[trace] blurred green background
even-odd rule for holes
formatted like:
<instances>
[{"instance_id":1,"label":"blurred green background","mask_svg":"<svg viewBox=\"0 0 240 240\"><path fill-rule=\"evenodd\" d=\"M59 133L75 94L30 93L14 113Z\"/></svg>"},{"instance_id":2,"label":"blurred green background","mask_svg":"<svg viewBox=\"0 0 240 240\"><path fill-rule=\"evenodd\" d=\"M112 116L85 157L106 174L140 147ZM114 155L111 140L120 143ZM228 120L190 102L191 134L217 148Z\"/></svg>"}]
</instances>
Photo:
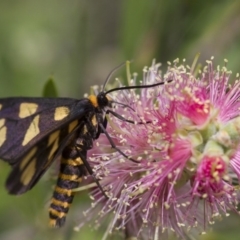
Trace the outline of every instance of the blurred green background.
<instances>
[{"instance_id":1,"label":"blurred green background","mask_svg":"<svg viewBox=\"0 0 240 240\"><path fill-rule=\"evenodd\" d=\"M217 64L222 64L225 57L229 60L228 67L235 74L240 71L240 1L222 1L204 0L200 1L186 0L157 0L118 0L112 1L102 0L98 1L88 0L44 0L38 1L30 0L0 1L0 97L13 96L41 96L43 87L49 76L54 76L60 97L74 97L81 98L85 92L89 92L89 87L94 84L102 84L108 73L115 67L126 60L134 60L132 69L141 75L141 69L146 65L150 65L154 57L166 66L166 61L171 61L178 57L186 59L190 66L197 52L201 53L199 62L203 63L213 55ZM0 162L0 239L9 240L15 239L22 240L54 239L58 240L93 239L99 239L105 231L104 227L98 231L93 231L87 227L79 232L72 232L73 226L82 221L81 213L88 203L88 196L84 194L77 196L71 209L65 227L59 230L48 230L48 203L52 193L51 170L34 189L22 196L17 197L8 195L4 187L5 181L10 169L5 162ZM240 217L231 214L231 216L215 224L212 232L196 239L237 239L240 234Z\"/></svg>"}]
</instances>

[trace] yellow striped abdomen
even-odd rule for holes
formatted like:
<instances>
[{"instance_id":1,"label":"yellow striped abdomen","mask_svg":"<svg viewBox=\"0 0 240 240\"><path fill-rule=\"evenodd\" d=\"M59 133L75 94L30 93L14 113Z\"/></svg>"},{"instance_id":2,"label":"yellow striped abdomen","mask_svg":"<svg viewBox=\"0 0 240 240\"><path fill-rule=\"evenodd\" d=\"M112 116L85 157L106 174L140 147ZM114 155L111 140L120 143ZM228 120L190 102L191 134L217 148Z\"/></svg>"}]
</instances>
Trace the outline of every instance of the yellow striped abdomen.
<instances>
[{"instance_id":1,"label":"yellow striped abdomen","mask_svg":"<svg viewBox=\"0 0 240 240\"><path fill-rule=\"evenodd\" d=\"M49 208L50 226L53 227L61 227L64 223L70 206L73 200L74 196L72 189L77 188L82 179L82 177L85 173L85 171L83 163L79 157L75 159L71 158L68 159L62 158L61 161L60 171L55 189L51 201L50 210Z\"/></svg>"}]
</instances>

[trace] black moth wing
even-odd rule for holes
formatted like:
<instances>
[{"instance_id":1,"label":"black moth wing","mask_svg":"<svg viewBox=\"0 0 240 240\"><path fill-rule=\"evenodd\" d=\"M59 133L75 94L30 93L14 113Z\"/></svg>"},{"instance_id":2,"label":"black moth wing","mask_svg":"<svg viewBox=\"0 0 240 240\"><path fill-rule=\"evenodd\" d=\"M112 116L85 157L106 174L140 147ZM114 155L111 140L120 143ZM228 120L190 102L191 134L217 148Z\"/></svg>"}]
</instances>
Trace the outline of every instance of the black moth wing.
<instances>
[{"instance_id":1,"label":"black moth wing","mask_svg":"<svg viewBox=\"0 0 240 240\"><path fill-rule=\"evenodd\" d=\"M18 161L18 163L13 166L11 173L10 173L6 182L6 186L10 194L21 194L31 189L35 185L45 172L51 165L60 155L65 147L68 141L73 135L83 124L81 123L73 129L69 134L66 134L66 128L61 129L61 131L57 130L60 134L60 135L53 138L52 144L48 146L48 140L52 136L46 138L41 141L34 147L30 150L28 154ZM52 133L55 135L55 132Z\"/></svg>"},{"instance_id":2,"label":"black moth wing","mask_svg":"<svg viewBox=\"0 0 240 240\"><path fill-rule=\"evenodd\" d=\"M17 160L22 157L34 146L44 138L55 130L62 128L75 119L80 119L92 106L88 104L89 100L85 99L78 100L66 98L17 98L6 98L0 100L0 158L6 161L12 165L19 161ZM39 118L38 122L38 126L32 127L36 135L25 145L24 138L31 124L36 117ZM28 117L20 117L20 106L24 106L23 104L27 104L25 106L31 106L32 108L25 111L34 111L33 107L37 107L36 111L32 114L30 112ZM54 116L56 110L62 107L63 107L69 111L61 114L67 114L60 120L56 120ZM2 133L4 128L5 135Z\"/></svg>"},{"instance_id":3,"label":"black moth wing","mask_svg":"<svg viewBox=\"0 0 240 240\"><path fill-rule=\"evenodd\" d=\"M10 193L15 194L20 194L28 190L33 187L41 176L51 164L64 147L68 139L79 125L81 120L88 111L94 111L93 106L89 100L84 98L80 100L65 98L6 98L0 100L0 158L6 161L13 166L12 172L10 174L7 181L7 187Z\"/></svg>"}]
</instances>

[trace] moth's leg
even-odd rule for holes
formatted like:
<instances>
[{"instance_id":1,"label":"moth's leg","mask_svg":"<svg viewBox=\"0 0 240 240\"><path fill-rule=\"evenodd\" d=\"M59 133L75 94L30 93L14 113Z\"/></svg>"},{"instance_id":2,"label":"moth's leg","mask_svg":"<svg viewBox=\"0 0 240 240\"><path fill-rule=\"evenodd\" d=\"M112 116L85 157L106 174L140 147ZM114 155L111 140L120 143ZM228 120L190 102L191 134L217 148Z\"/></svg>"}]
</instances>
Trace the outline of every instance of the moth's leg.
<instances>
[{"instance_id":1,"label":"moth's leg","mask_svg":"<svg viewBox=\"0 0 240 240\"><path fill-rule=\"evenodd\" d=\"M99 123L99 126L104 134L105 134L108 140L111 145L111 147L117 151L123 156L128 159L136 163L139 163L139 161L135 160L128 156L117 147L108 133L105 128L103 124L101 123Z\"/></svg>"}]
</instances>

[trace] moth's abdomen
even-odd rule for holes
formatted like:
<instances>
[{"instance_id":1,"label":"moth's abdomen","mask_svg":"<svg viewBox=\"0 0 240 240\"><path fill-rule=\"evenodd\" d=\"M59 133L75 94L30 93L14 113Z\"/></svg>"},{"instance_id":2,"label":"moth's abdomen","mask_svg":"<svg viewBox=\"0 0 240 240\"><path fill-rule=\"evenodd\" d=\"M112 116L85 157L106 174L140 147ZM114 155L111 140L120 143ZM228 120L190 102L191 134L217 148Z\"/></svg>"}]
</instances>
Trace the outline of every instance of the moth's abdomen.
<instances>
[{"instance_id":1,"label":"moth's abdomen","mask_svg":"<svg viewBox=\"0 0 240 240\"><path fill-rule=\"evenodd\" d=\"M87 155L87 151L92 148L93 141L96 137L98 129L98 122L95 114L91 113L90 114L87 119L84 119L85 122L80 129L78 133L74 136L68 146L65 147L62 153L61 165L60 166L60 171L57 182L52 199L49 211L50 219L50 226L55 227L61 227L64 223L70 206L73 200L74 196L73 189L78 187L80 182L82 181L82 177L86 174L86 170L85 165L88 165L86 157ZM90 169L90 174L92 174L92 170Z\"/></svg>"},{"instance_id":2,"label":"moth's abdomen","mask_svg":"<svg viewBox=\"0 0 240 240\"><path fill-rule=\"evenodd\" d=\"M78 187L80 182L82 181L82 177L85 173L85 169L81 158L77 156L76 158L62 158L61 161L60 171L55 189L51 201L50 210L49 208L50 226L53 227L61 227L64 223L70 206L74 198L74 194L73 189ZM71 150L74 152L76 150Z\"/></svg>"}]
</instances>

